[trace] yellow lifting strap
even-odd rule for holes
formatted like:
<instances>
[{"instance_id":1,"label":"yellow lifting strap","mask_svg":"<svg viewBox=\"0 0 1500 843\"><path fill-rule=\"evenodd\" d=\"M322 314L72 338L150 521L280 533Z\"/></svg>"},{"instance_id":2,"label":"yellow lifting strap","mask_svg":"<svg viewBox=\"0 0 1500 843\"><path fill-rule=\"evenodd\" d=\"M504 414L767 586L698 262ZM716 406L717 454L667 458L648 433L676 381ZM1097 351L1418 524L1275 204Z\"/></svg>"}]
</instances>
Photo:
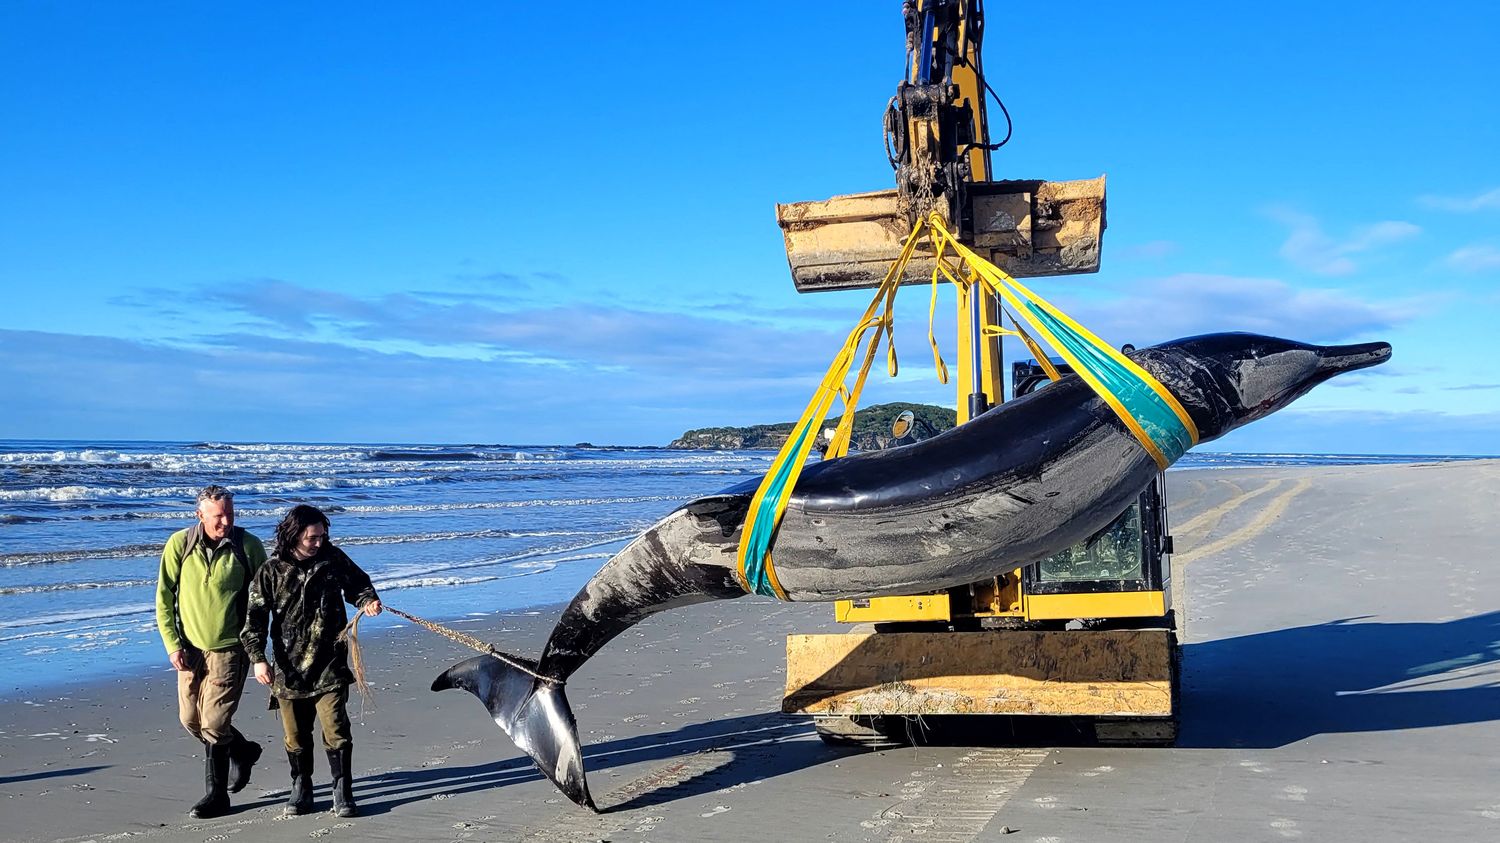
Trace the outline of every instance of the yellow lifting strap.
<instances>
[{"instance_id":1,"label":"yellow lifting strap","mask_svg":"<svg viewBox=\"0 0 1500 843\"><path fill-rule=\"evenodd\" d=\"M948 230L939 215L930 215L928 229L936 255L936 269L956 284L963 284L946 253L951 249L964 266L967 283L979 283L999 297L1072 366L1074 370L1112 410L1163 471L1200 438L1194 422L1176 397L1148 372L1021 283L959 242ZM1039 362L1048 360L1045 355L1038 355Z\"/></svg>"},{"instance_id":2,"label":"yellow lifting strap","mask_svg":"<svg viewBox=\"0 0 1500 843\"><path fill-rule=\"evenodd\" d=\"M919 240L925 221L915 226L858 324L852 330L752 498L739 545L737 571L742 584L753 593L787 599L774 573L769 547L788 500L835 397L843 397L844 414L826 452L830 456L842 455L848 448L857 401L883 333L891 341L887 369L893 377L897 366L894 352L891 309L899 284ZM843 386L865 332L875 329L867 344L865 358L853 389Z\"/></svg>"},{"instance_id":3,"label":"yellow lifting strap","mask_svg":"<svg viewBox=\"0 0 1500 843\"><path fill-rule=\"evenodd\" d=\"M1149 373L997 267L957 241L936 213L915 225L859 323L852 330L751 500L738 549L737 574L747 591L784 600L787 596L776 577L769 548L795 485L835 397L843 398L844 413L825 453L825 459L844 455L849 447L856 406L883 334L888 341L888 372L893 377L897 372L891 310L897 290L917 244L926 239L935 252L928 336L940 381L947 383L947 368L942 360L932 328L940 274L967 293L980 284L1010 306L1013 331L996 326L984 329L985 335L1013 335L1021 338L1053 381L1061 376L1035 339L1022 328L1016 314L1061 355L1115 413L1163 470L1199 439L1196 427L1177 399ZM843 385L865 333L873 329L853 388Z\"/></svg>"}]
</instances>

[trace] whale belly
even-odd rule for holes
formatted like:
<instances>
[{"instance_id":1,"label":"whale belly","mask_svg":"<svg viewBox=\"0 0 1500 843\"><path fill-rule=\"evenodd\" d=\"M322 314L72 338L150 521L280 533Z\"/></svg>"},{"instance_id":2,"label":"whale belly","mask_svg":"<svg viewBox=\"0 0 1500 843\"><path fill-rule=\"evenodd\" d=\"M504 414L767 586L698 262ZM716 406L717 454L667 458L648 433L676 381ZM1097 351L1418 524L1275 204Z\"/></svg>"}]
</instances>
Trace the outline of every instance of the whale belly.
<instances>
[{"instance_id":1,"label":"whale belly","mask_svg":"<svg viewBox=\"0 0 1500 843\"><path fill-rule=\"evenodd\" d=\"M1037 466L978 479L963 487L894 508L812 508L793 499L786 512L771 551L777 578L791 601L821 601L913 593L972 583L1042 559L1092 535L1124 511L1156 475L1156 464L1132 437L1105 424Z\"/></svg>"}]
</instances>

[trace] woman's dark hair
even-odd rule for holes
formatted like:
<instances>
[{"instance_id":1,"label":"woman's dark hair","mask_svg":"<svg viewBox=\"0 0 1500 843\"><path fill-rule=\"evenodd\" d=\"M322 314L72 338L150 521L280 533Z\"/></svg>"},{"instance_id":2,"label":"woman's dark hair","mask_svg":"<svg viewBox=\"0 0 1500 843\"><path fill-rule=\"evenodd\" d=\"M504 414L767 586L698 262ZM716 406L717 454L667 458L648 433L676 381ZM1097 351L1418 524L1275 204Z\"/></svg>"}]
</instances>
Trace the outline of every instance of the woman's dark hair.
<instances>
[{"instance_id":1,"label":"woman's dark hair","mask_svg":"<svg viewBox=\"0 0 1500 843\"><path fill-rule=\"evenodd\" d=\"M330 526L329 518L320 510L310 505L296 505L287 513L275 529L275 555L285 560L295 559L293 552L297 546L305 529L316 524L322 524L327 530Z\"/></svg>"}]
</instances>

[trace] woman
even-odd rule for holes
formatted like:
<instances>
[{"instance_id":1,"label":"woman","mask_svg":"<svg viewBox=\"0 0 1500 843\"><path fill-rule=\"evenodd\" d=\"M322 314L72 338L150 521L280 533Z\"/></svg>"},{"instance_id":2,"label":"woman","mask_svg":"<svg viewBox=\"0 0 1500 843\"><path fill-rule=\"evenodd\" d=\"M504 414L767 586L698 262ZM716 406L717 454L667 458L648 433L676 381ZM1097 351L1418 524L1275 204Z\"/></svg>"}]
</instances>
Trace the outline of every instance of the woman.
<instances>
[{"instance_id":1,"label":"woman","mask_svg":"<svg viewBox=\"0 0 1500 843\"><path fill-rule=\"evenodd\" d=\"M273 706L280 709L292 784L285 815L300 815L312 811L312 725L318 719L333 781L333 813L341 817L356 816L351 787L352 734L346 708L349 685L355 680L347 664L347 645L338 638L347 623L345 601L372 617L382 611L381 603L368 575L329 540L329 520L323 512L309 505L296 505L276 528L274 555L258 570L249 590L247 618L240 638L252 662L257 682L272 687ZM266 658L268 621L275 662L274 671Z\"/></svg>"}]
</instances>

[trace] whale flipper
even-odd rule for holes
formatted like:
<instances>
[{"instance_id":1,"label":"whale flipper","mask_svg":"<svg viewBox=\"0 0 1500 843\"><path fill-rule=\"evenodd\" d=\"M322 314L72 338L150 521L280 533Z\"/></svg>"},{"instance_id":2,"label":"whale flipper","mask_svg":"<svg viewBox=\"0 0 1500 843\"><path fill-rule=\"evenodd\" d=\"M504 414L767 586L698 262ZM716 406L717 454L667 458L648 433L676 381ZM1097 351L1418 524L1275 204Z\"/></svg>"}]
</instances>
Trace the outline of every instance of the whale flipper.
<instances>
[{"instance_id":1,"label":"whale flipper","mask_svg":"<svg viewBox=\"0 0 1500 843\"><path fill-rule=\"evenodd\" d=\"M575 720L565 695L563 682L535 678L535 664L525 659L509 656L517 664L525 666L524 670L493 656L482 655L456 664L435 679L430 689L437 691L455 688L472 692L489 710L495 721L517 746L531 757L538 769L575 803L597 811L587 786Z\"/></svg>"}]
</instances>

